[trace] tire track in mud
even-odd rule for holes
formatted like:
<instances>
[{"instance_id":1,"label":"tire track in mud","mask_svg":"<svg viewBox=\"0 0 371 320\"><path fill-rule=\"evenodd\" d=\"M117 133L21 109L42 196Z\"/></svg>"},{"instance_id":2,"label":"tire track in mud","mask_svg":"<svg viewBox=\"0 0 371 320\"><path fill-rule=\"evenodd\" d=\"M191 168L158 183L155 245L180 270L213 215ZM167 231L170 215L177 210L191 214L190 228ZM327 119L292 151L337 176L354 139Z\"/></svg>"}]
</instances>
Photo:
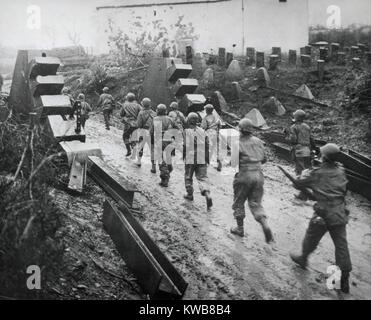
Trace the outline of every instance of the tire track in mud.
<instances>
[{"instance_id":1,"label":"tire track in mud","mask_svg":"<svg viewBox=\"0 0 371 320\"><path fill-rule=\"evenodd\" d=\"M126 159L120 131L116 128L106 131L102 123L93 117L87 124L88 141L100 143L105 161L138 186L141 194L136 195L136 205L140 207L142 214L137 216L147 231L184 277L189 284L185 299L338 299L337 293L327 290L325 278L326 268L334 262L333 246L328 236L323 239L318 249L311 258L311 271L304 271L293 265L288 256L289 251L299 250L305 230L312 213L310 204L295 203L292 199L295 191L271 162L264 166L265 182L264 206L277 242L272 246L265 244L261 229L247 209L245 223L247 237L243 239L237 238L229 233L229 228L235 224L231 208L233 197L232 184L234 173L233 168L224 168L221 174L210 166L208 170L214 204L213 210L207 212L203 197L199 194L195 180L195 201L191 203L184 200L184 166L180 161L175 164L168 189L157 186L160 180L157 174L150 173L150 162L145 149L142 168L137 168L131 160ZM357 286L353 288L350 298L363 299L371 296L371 271L367 269L371 262L371 257L360 240L357 232L370 233L371 217L367 213L367 209L359 206L359 199L351 198L352 215L356 211L357 219L351 223L348 231L351 253L355 267L353 278Z\"/></svg>"}]
</instances>

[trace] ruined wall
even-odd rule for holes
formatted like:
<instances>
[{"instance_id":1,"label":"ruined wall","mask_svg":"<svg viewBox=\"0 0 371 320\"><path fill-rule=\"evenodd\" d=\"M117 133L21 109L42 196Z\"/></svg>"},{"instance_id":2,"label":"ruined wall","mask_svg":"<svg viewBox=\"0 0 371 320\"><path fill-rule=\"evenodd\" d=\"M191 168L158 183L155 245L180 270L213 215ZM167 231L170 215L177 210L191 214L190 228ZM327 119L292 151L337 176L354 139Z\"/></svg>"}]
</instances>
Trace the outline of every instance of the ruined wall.
<instances>
[{"instance_id":1,"label":"ruined wall","mask_svg":"<svg viewBox=\"0 0 371 320\"><path fill-rule=\"evenodd\" d=\"M108 36L113 33L124 35L133 40L139 40L145 37L155 39L158 44L157 49L159 53L164 44L171 48L175 45L178 52L182 52L186 45L191 44L196 51L208 52L222 46L237 54L243 54L246 46L253 46L260 50L270 50L272 46L282 46L284 50L296 49L308 43L308 0L290 0L283 2L276 0L228 0L216 2L206 2L201 0L197 3L166 5L148 5L157 2L154 0L150 2L143 0L134 4L147 3L147 5L136 7L128 7L118 6L114 7L98 8L97 39L97 47L99 52L109 52ZM130 4L132 0L121 4ZM158 38L158 33L163 36Z\"/></svg>"}]
</instances>

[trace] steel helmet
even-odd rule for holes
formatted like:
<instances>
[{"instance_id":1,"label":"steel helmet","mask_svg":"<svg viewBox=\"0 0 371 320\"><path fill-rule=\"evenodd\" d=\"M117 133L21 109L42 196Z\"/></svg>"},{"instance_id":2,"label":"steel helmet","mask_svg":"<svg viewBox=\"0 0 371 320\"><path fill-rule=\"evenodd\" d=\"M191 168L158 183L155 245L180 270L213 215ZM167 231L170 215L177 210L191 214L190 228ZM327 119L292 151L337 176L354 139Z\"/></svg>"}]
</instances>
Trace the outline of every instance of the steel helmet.
<instances>
[{"instance_id":1,"label":"steel helmet","mask_svg":"<svg viewBox=\"0 0 371 320\"><path fill-rule=\"evenodd\" d=\"M192 112L188 114L187 119L187 123L189 124L193 124L193 125L197 124L198 120L199 122L199 117L197 113L193 112Z\"/></svg>"},{"instance_id":2,"label":"steel helmet","mask_svg":"<svg viewBox=\"0 0 371 320\"><path fill-rule=\"evenodd\" d=\"M335 161L336 156L341 152L340 148L335 144L333 143L329 143L324 146L320 148L321 154L324 157L330 160Z\"/></svg>"},{"instance_id":3,"label":"steel helmet","mask_svg":"<svg viewBox=\"0 0 371 320\"><path fill-rule=\"evenodd\" d=\"M157 114L160 115L166 115L167 108L166 107L164 104L159 104L156 109Z\"/></svg>"},{"instance_id":4,"label":"steel helmet","mask_svg":"<svg viewBox=\"0 0 371 320\"><path fill-rule=\"evenodd\" d=\"M293 114L294 120L297 121L301 121L305 119L306 115L306 114L303 110L299 109L300 110L296 110Z\"/></svg>"},{"instance_id":5,"label":"steel helmet","mask_svg":"<svg viewBox=\"0 0 371 320\"><path fill-rule=\"evenodd\" d=\"M214 108L212 104L207 104L204 108L205 111L207 112L211 112L215 109Z\"/></svg>"},{"instance_id":6,"label":"steel helmet","mask_svg":"<svg viewBox=\"0 0 371 320\"><path fill-rule=\"evenodd\" d=\"M169 107L169 108L173 110L177 110L178 108L178 103L176 102L172 102Z\"/></svg>"},{"instance_id":7,"label":"steel helmet","mask_svg":"<svg viewBox=\"0 0 371 320\"><path fill-rule=\"evenodd\" d=\"M69 88L68 87L64 87L62 90L63 95L64 94L67 94L69 92Z\"/></svg>"},{"instance_id":8,"label":"steel helmet","mask_svg":"<svg viewBox=\"0 0 371 320\"><path fill-rule=\"evenodd\" d=\"M142 104L143 108L147 108L146 109L151 107L151 100L148 98L143 98L142 100Z\"/></svg>"},{"instance_id":9,"label":"steel helmet","mask_svg":"<svg viewBox=\"0 0 371 320\"><path fill-rule=\"evenodd\" d=\"M241 119L238 126L241 132L245 132L250 133L253 131L253 124L251 120L247 118L242 118L244 119Z\"/></svg>"},{"instance_id":10,"label":"steel helmet","mask_svg":"<svg viewBox=\"0 0 371 320\"><path fill-rule=\"evenodd\" d=\"M135 94L130 92L129 92L126 97L128 101L132 102L133 101L135 100Z\"/></svg>"},{"instance_id":11,"label":"steel helmet","mask_svg":"<svg viewBox=\"0 0 371 320\"><path fill-rule=\"evenodd\" d=\"M84 100L85 99L85 95L82 93L81 92L78 96L79 101L80 100Z\"/></svg>"},{"instance_id":12,"label":"steel helmet","mask_svg":"<svg viewBox=\"0 0 371 320\"><path fill-rule=\"evenodd\" d=\"M110 90L109 89L108 87L104 87L102 91L105 93L106 93Z\"/></svg>"}]
</instances>

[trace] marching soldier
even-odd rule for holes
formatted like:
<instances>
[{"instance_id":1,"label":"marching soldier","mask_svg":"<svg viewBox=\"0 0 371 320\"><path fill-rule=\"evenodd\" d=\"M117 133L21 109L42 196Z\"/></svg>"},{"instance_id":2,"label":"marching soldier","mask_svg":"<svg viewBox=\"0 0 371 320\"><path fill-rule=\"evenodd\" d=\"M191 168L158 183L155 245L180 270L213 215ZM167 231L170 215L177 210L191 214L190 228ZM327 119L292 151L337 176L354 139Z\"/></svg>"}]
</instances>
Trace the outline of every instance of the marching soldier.
<instances>
[{"instance_id":1,"label":"marching soldier","mask_svg":"<svg viewBox=\"0 0 371 320\"><path fill-rule=\"evenodd\" d=\"M306 114L304 111L299 109L293 113L295 123L290 127L288 134L287 140L292 146L292 155L295 162L295 171L297 176L300 176L303 170L311 168L311 148L314 144L311 134L311 130L308 124L304 123L304 121ZM301 193L295 197L301 200L306 200L307 198Z\"/></svg>"},{"instance_id":2,"label":"marching soldier","mask_svg":"<svg viewBox=\"0 0 371 320\"><path fill-rule=\"evenodd\" d=\"M163 187L168 187L168 183L170 178L170 174L173 169L171 162L171 155L166 154L165 156L163 154L167 146L172 143L172 138L164 136L165 132L170 129L179 129L172 119L166 115L167 107L163 104L159 104L156 110L158 115L153 119L153 123L150 130L151 137L155 138L154 133L156 127L161 127L162 133L161 131L162 139L162 149L161 158L159 166L161 182L159 184ZM153 142L156 144L156 141Z\"/></svg>"},{"instance_id":3,"label":"marching soldier","mask_svg":"<svg viewBox=\"0 0 371 320\"><path fill-rule=\"evenodd\" d=\"M320 167L311 171L306 170L296 184L300 188L308 188L312 189L317 202L314 206L314 214L310 222L303 241L301 254L290 254L292 260L301 267L305 269L308 263L308 257L316 248L321 239L328 230L335 246L335 255L336 263L342 272L341 279L341 290L345 293L349 293L349 274L352 269L346 234L346 228L349 212L346 208L345 199L347 188L347 179L343 168L335 162L340 151L339 147L334 144L330 143L321 147L322 163Z\"/></svg>"},{"instance_id":4,"label":"marching soldier","mask_svg":"<svg viewBox=\"0 0 371 320\"><path fill-rule=\"evenodd\" d=\"M153 120L156 116L156 112L154 112L151 108L151 100L148 98L144 98L141 103L143 108L144 109L140 111L138 115L137 121L137 125L138 129L142 129L149 130L153 124ZM143 154L144 143L142 142L144 141L142 137L139 139L138 154L138 158L137 165L141 167L141 161ZM152 142L150 146L151 150L151 157L152 167L151 171L152 173L156 173L156 169L155 162L153 156L153 146Z\"/></svg>"},{"instance_id":5,"label":"marching soldier","mask_svg":"<svg viewBox=\"0 0 371 320\"><path fill-rule=\"evenodd\" d=\"M195 174L202 196L206 197L207 208L210 209L213 204L212 199L210 195L210 191L208 187L207 166L209 162L209 139L205 131L196 124L199 122L199 116L195 113L192 112L188 115L187 120L188 127L184 132L184 152L183 156L185 161L185 186L187 193L184 197L187 200L194 201L193 192L194 192L193 185L193 175ZM201 151L201 156L197 153Z\"/></svg>"},{"instance_id":6,"label":"marching soldier","mask_svg":"<svg viewBox=\"0 0 371 320\"><path fill-rule=\"evenodd\" d=\"M266 163L266 157L264 143L258 138L252 135L253 127L252 121L244 117L239 123L240 136L239 143L239 171L235 176L233 183L234 195L234 202L232 207L234 211L234 216L237 222L237 227L231 229L231 233L243 237L244 235L245 202L248 200L250 210L256 221L261 224L265 237L267 243L273 241L273 235L267 223L267 218L261 203L264 191L264 177L262 171L261 164Z\"/></svg>"},{"instance_id":7,"label":"marching soldier","mask_svg":"<svg viewBox=\"0 0 371 320\"><path fill-rule=\"evenodd\" d=\"M135 100L135 95L132 93L127 93L126 100L123 105L120 114L123 119L124 127L123 138L127 151L126 157L132 155L133 159L136 155L136 151L135 149L136 141L130 141L132 133L136 130L137 126L137 120L140 110L141 112L141 107ZM133 146L133 151L131 150Z\"/></svg>"},{"instance_id":8,"label":"marching soldier","mask_svg":"<svg viewBox=\"0 0 371 320\"><path fill-rule=\"evenodd\" d=\"M93 111L92 110L91 106L85 101L85 95L81 93L80 93L76 102L74 103L71 114L70 113L70 118L75 118L73 117L74 113L78 110L75 110L79 107L81 108L81 113L80 120L82 128L85 128L85 125L86 121L89 117L89 112ZM77 105L78 102L79 106Z\"/></svg>"},{"instance_id":9,"label":"marching soldier","mask_svg":"<svg viewBox=\"0 0 371 320\"><path fill-rule=\"evenodd\" d=\"M184 115L181 111L178 110L178 103L176 102L172 102L169 107L170 110L168 116L171 117L176 124L178 126L179 130L183 131L185 127L186 123L186 119ZM172 152L172 156L175 156L175 148Z\"/></svg>"},{"instance_id":10,"label":"marching soldier","mask_svg":"<svg viewBox=\"0 0 371 320\"><path fill-rule=\"evenodd\" d=\"M98 108L101 107L103 108L103 113L106 129L106 130L110 130L110 118L115 106L114 99L112 95L107 92L109 92L109 88L104 86L103 91L103 92L100 96L97 106Z\"/></svg>"},{"instance_id":11,"label":"marching soldier","mask_svg":"<svg viewBox=\"0 0 371 320\"><path fill-rule=\"evenodd\" d=\"M221 171L222 167L222 163L220 159L219 158L219 132L221 125L221 119L213 114L214 108L212 104L208 104L204 107L206 114L206 115L203 119L201 125L202 129L204 129L207 133L209 137L209 138L216 147L217 153L217 171Z\"/></svg>"}]
</instances>

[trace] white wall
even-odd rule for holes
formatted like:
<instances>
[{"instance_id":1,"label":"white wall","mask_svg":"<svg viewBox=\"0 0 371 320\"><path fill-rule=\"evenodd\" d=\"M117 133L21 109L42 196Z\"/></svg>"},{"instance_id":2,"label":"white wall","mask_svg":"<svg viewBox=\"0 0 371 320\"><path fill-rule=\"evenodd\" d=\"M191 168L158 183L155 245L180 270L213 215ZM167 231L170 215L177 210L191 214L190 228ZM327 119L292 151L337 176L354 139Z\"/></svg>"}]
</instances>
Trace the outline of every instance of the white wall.
<instances>
[{"instance_id":1,"label":"white wall","mask_svg":"<svg viewBox=\"0 0 371 320\"><path fill-rule=\"evenodd\" d=\"M285 50L298 48L308 43L308 9L307 0L289 0L285 3L281 3L277 0L232 0L224 2L189 4L167 6L157 6L129 8L98 9L98 23L97 42L98 52L108 52L107 40L108 20L114 21L114 25L133 38L138 37L144 29L155 34L152 22L158 20L163 24L170 39L177 39L178 46L183 47L180 40L183 37L178 34L179 30L175 25L180 16L184 16L182 23L186 24L188 29L195 28L190 37L194 50L202 52L217 51L219 47L225 47L228 51L232 51L236 54L243 54L246 46L253 46L260 50L270 50L272 46L280 46Z\"/></svg>"}]
</instances>

